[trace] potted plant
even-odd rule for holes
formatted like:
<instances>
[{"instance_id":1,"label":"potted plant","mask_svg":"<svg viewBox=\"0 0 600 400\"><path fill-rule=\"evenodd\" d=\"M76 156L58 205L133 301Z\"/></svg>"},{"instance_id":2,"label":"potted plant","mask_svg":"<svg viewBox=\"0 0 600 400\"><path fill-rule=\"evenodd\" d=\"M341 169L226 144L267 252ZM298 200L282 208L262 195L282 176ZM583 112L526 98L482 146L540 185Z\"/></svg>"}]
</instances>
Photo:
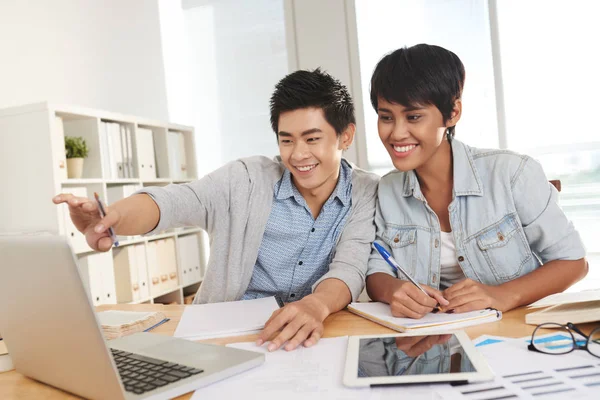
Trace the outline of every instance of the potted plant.
<instances>
[{"instance_id":1,"label":"potted plant","mask_svg":"<svg viewBox=\"0 0 600 400\"><path fill-rule=\"evenodd\" d=\"M85 140L81 137L75 137L65 136L65 147L67 162L67 175L69 179L78 179L82 177L83 165L83 161L88 155L88 148Z\"/></svg>"}]
</instances>

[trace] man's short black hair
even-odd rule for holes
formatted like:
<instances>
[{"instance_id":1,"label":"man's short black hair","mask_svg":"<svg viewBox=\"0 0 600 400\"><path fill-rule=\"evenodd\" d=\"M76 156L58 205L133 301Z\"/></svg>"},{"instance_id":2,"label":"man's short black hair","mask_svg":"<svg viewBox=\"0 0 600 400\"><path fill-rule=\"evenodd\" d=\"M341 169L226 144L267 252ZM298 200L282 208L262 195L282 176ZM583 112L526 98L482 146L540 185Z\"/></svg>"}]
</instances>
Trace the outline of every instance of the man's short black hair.
<instances>
[{"instance_id":1,"label":"man's short black hair","mask_svg":"<svg viewBox=\"0 0 600 400\"><path fill-rule=\"evenodd\" d=\"M450 51L438 46L425 44L421 44L410 47L406 47L396 50L382 58L377 65L372 76L370 96L373 107L377 112L379 96L389 102L406 106L415 106L434 105L441 113L445 122L451 118L451 114L455 101L461 98L465 79L465 68L457 55ZM454 127L449 127L449 133L454 136Z\"/></svg>"},{"instance_id":2,"label":"man's short black hair","mask_svg":"<svg viewBox=\"0 0 600 400\"><path fill-rule=\"evenodd\" d=\"M279 81L270 99L271 127L278 136L278 124L281 113L306 108L319 108L323 110L325 119L335 130L339 137L351 122L355 125L354 104L348 90L341 82L319 68L312 71L299 70L289 74Z\"/></svg>"}]
</instances>

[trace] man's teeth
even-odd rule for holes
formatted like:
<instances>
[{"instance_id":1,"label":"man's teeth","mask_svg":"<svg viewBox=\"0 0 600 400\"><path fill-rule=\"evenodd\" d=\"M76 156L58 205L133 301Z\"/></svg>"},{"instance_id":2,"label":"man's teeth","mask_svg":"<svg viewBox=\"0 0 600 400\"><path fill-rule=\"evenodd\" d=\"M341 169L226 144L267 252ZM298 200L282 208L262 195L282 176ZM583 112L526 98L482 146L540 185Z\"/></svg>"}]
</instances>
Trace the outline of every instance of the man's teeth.
<instances>
[{"instance_id":1,"label":"man's teeth","mask_svg":"<svg viewBox=\"0 0 600 400\"><path fill-rule=\"evenodd\" d=\"M406 146L393 146L395 151L397 152L401 152L402 153L407 152L415 148L417 146L415 145L410 145Z\"/></svg>"},{"instance_id":2,"label":"man's teeth","mask_svg":"<svg viewBox=\"0 0 600 400\"><path fill-rule=\"evenodd\" d=\"M311 170L316 167L316 163L315 165L305 166L298 166L296 167L299 171L304 172L310 171Z\"/></svg>"}]
</instances>

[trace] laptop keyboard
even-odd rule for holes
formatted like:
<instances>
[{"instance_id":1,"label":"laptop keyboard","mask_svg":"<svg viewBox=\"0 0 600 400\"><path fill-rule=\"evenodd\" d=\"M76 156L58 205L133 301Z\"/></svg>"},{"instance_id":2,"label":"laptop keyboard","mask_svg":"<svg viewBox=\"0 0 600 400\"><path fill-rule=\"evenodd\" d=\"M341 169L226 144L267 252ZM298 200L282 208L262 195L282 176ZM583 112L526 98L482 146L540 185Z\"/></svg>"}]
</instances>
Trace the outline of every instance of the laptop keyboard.
<instances>
[{"instance_id":1,"label":"laptop keyboard","mask_svg":"<svg viewBox=\"0 0 600 400\"><path fill-rule=\"evenodd\" d=\"M194 375L201 374L203 370L157 359L127 352L111 349L113 356L126 391L141 394Z\"/></svg>"}]
</instances>

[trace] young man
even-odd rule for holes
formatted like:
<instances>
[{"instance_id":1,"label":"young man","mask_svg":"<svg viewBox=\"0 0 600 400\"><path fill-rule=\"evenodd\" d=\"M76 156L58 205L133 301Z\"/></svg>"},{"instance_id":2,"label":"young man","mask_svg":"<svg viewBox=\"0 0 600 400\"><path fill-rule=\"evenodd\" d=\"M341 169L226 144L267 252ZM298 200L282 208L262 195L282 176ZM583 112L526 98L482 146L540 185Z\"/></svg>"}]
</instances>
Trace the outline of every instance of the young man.
<instances>
[{"instance_id":1,"label":"young man","mask_svg":"<svg viewBox=\"0 0 600 400\"><path fill-rule=\"evenodd\" d=\"M85 234L90 247L105 252L113 245L106 229L112 227L121 235L150 234L179 226L200 226L211 236L211 253L206 274L194 303L219 302L278 295L289 304L272 314L257 342L260 346L281 330L267 347L272 352L288 341L285 350L291 350L302 344L309 347L318 341L323 331L323 321L328 315L341 309L358 296L363 288L371 244L375 237L374 219L378 176L357 169L342 158L342 152L351 145L355 132L354 106L349 91L337 80L318 69L314 71L297 71L285 77L277 84L271 99L271 123L279 142L280 156L274 160L258 156L233 161L193 183L149 188L111 205L105 218L99 220L96 202L64 193L54 198L55 204L68 203L72 219L78 229Z\"/></svg>"}]
</instances>

